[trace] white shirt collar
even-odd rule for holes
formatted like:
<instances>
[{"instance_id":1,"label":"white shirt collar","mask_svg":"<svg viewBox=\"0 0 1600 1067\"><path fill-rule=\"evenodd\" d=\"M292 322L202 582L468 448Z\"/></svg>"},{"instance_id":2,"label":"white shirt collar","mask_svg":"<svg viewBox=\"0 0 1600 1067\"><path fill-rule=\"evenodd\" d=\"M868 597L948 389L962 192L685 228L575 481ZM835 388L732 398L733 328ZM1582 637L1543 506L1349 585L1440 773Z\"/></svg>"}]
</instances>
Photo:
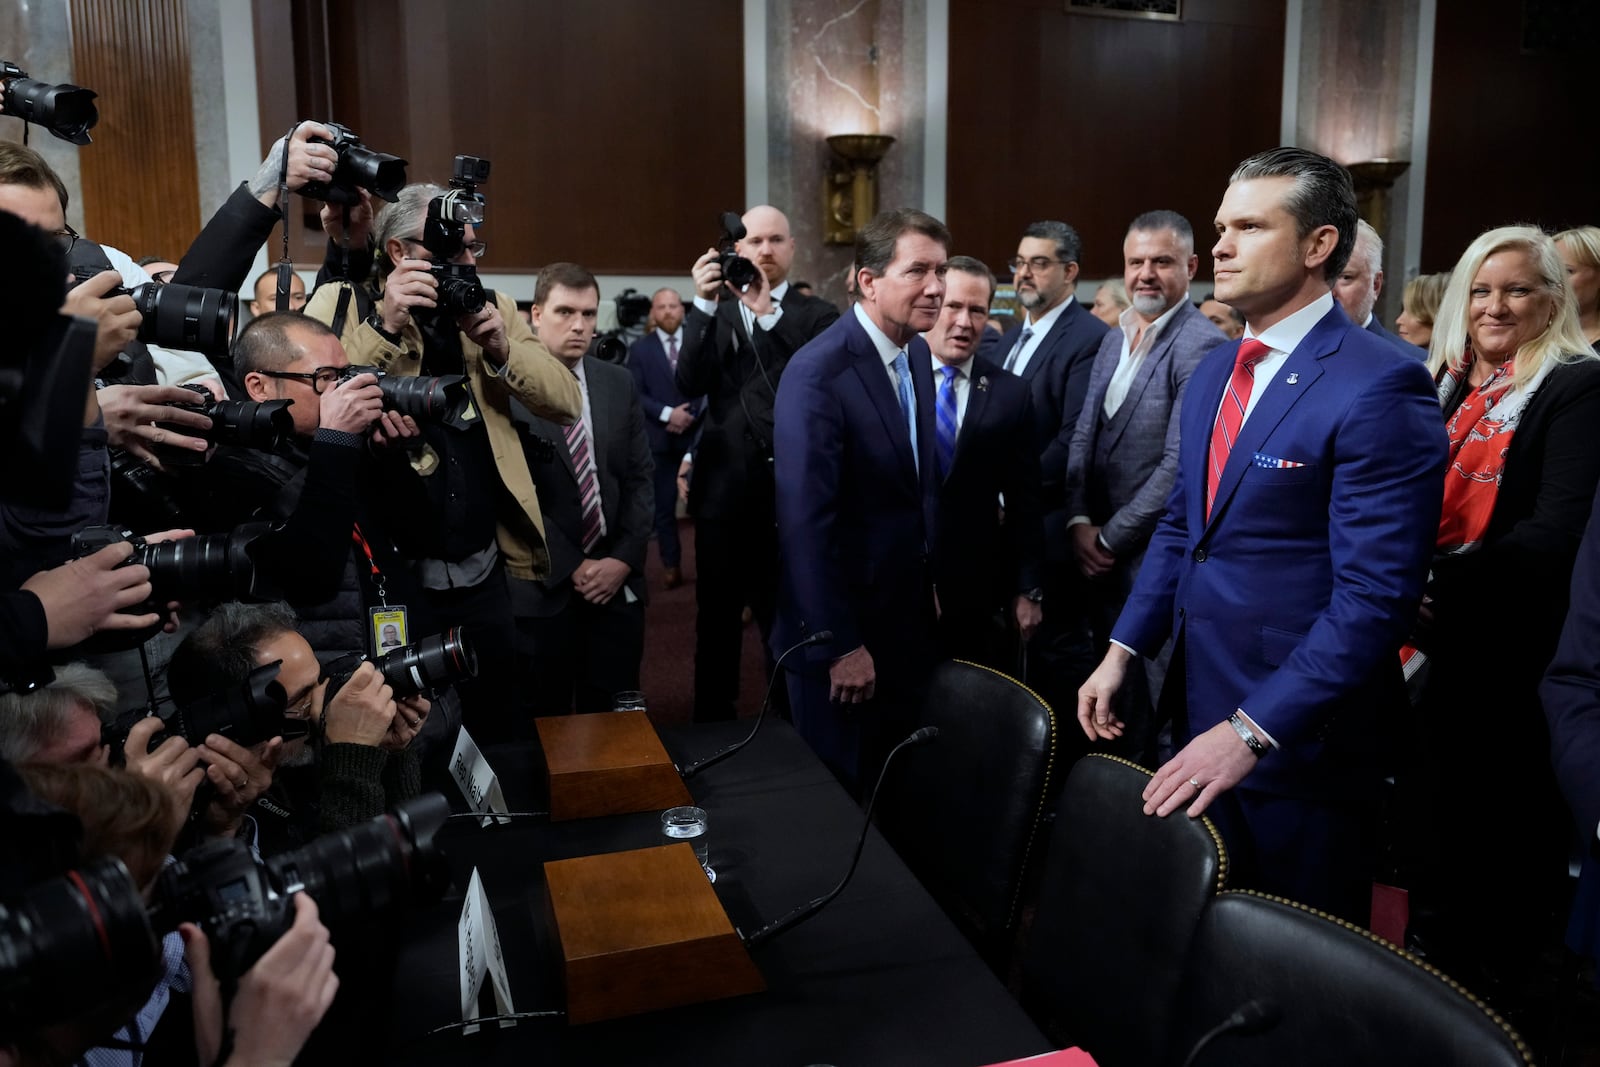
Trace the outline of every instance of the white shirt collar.
<instances>
[{"instance_id":1,"label":"white shirt collar","mask_svg":"<svg viewBox=\"0 0 1600 1067\"><path fill-rule=\"evenodd\" d=\"M677 340L681 346L683 331L683 326L680 324L676 330L669 334L658 327L655 332L664 347L668 340Z\"/></svg>"},{"instance_id":2,"label":"white shirt collar","mask_svg":"<svg viewBox=\"0 0 1600 1067\"><path fill-rule=\"evenodd\" d=\"M859 322L863 326L885 366L891 370L897 356L903 349L893 343L872 320L863 309L862 305L858 303L853 306L853 310Z\"/></svg>"},{"instance_id":3,"label":"white shirt collar","mask_svg":"<svg viewBox=\"0 0 1600 1067\"><path fill-rule=\"evenodd\" d=\"M771 299L775 307L780 303L789 289L790 282L786 279L771 289Z\"/></svg>"},{"instance_id":4,"label":"white shirt collar","mask_svg":"<svg viewBox=\"0 0 1600 1067\"><path fill-rule=\"evenodd\" d=\"M1374 312L1369 311L1363 322L1359 324L1361 329L1369 329L1373 320Z\"/></svg>"},{"instance_id":5,"label":"white shirt collar","mask_svg":"<svg viewBox=\"0 0 1600 1067\"><path fill-rule=\"evenodd\" d=\"M1119 323L1130 352L1134 347L1135 338L1138 334L1141 321L1136 310L1131 305L1119 316ZM1169 308L1145 329L1145 337L1153 341L1189 300L1189 295L1186 291L1182 299Z\"/></svg>"},{"instance_id":6,"label":"white shirt collar","mask_svg":"<svg viewBox=\"0 0 1600 1067\"><path fill-rule=\"evenodd\" d=\"M933 364L933 373L936 381L943 378L942 366L952 366L958 371L957 380L970 378L971 367L976 354L975 352L966 359L956 363L947 363L935 357Z\"/></svg>"},{"instance_id":7,"label":"white shirt collar","mask_svg":"<svg viewBox=\"0 0 1600 1067\"><path fill-rule=\"evenodd\" d=\"M1244 339L1256 338L1276 352L1292 353L1319 322L1333 307L1333 294L1329 290L1304 307L1291 314L1258 335L1247 326L1244 335Z\"/></svg>"}]
</instances>

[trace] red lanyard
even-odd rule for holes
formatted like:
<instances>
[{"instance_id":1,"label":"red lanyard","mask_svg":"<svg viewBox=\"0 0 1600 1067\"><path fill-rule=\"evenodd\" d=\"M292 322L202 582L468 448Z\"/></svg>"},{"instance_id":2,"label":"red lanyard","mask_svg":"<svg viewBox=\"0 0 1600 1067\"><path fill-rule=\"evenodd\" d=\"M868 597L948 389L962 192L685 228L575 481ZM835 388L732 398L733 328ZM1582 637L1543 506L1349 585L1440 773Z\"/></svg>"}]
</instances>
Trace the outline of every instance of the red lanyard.
<instances>
[{"instance_id":1,"label":"red lanyard","mask_svg":"<svg viewBox=\"0 0 1600 1067\"><path fill-rule=\"evenodd\" d=\"M387 606L385 584L383 575L376 562L369 544L356 523L353 527L352 536L352 541L365 557L368 563L379 601L381 605Z\"/></svg>"}]
</instances>

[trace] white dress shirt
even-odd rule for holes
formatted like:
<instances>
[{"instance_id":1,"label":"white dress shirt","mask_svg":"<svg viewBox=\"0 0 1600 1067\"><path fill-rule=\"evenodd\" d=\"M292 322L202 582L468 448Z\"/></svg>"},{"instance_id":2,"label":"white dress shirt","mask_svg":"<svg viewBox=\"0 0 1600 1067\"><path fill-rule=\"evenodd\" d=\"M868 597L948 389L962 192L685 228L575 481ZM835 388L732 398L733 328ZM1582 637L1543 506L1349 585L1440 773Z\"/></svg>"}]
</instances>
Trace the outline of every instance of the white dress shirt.
<instances>
[{"instance_id":1,"label":"white dress shirt","mask_svg":"<svg viewBox=\"0 0 1600 1067\"><path fill-rule=\"evenodd\" d=\"M771 331L782 317L783 311L781 303L789 288L789 281L785 280L771 289L772 312L757 318L742 300L738 301L738 308L747 336L753 335L753 324L759 324L763 331ZM710 317L715 314L716 302L696 295L693 305Z\"/></svg>"},{"instance_id":2,"label":"white dress shirt","mask_svg":"<svg viewBox=\"0 0 1600 1067\"><path fill-rule=\"evenodd\" d=\"M683 328L681 323L675 332L670 334L658 328L654 332L662 346L663 352L667 353L669 341L675 341L681 358L683 335ZM674 408L670 406L664 406L658 417L660 422L664 424L668 423ZM669 360L669 371L675 369Z\"/></svg>"},{"instance_id":3,"label":"white dress shirt","mask_svg":"<svg viewBox=\"0 0 1600 1067\"><path fill-rule=\"evenodd\" d=\"M1025 320L1024 328L1032 331L1027 343L1018 354L1016 359L1009 368L1011 373L1021 376L1044 338L1064 311L1075 302L1075 296L1069 294L1065 300L1035 321ZM1001 356L1002 365L1006 362L1010 354L1009 350Z\"/></svg>"},{"instance_id":4,"label":"white dress shirt","mask_svg":"<svg viewBox=\"0 0 1600 1067\"><path fill-rule=\"evenodd\" d=\"M1254 382L1241 424L1247 421L1266 389L1274 384L1273 377L1290 355L1318 323L1333 308L1333 296L1329 291L1259 334L1254 334L1248 325L1242 340L1256 339L1267 345L1270 353L1256 363L1253 374Z\"/></svg>"},{"instance_id":5,"label":"white dress shirt","mask_svg":"<svg viewBox=\"0 0 1600 1067\"><path fill-rule=\"evenodd\" d=\"M1119 322L1123 336L1123 341L1117 367L1108 385L1102 411L1107 419L1114 417L1125 399L1136 375L1164 329L1190 299L1186 291L1181 301L1176 303L1142 331L1139 336L1139 327L1142 322L1134 308L1130 307L1121 314Z\"/></svg>"}]
</instances>

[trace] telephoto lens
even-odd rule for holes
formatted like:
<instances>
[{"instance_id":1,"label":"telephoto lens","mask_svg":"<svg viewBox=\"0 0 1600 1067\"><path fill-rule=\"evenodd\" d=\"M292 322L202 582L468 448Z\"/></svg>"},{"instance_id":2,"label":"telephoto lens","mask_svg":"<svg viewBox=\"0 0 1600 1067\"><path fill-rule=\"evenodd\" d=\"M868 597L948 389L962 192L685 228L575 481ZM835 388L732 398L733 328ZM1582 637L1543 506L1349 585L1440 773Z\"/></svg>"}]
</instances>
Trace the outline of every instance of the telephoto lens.
<instances>
[{"instance_id":1,"label":"telephoto lens","mask_svg":"<svg viewBox=\"0 0 1600 1067\"><path fill-rule=\"evenodd\" d=\"M462 627L452 627L445 632L397 649L377 658L374 663L394 692L397 699L444 687L465 678L476 677L478 669L477 656Z\"/></svg>"},{"instance_id":2,"label":"telephoto lens","mask_svg":"<svg viewBox=\"0 0 1600 1067\"><path fill-rule=\"evenodd\" d=\"M81 146L92 143L88 131L98 123L98 111L94 101L97 95L94 91L69 84L54 85L34 80L13 63L0 60L0 80L4 80L3 95L4 113L43 127L59 138Z\"/></svg>"},{"instance_id":3,"label":"telephoto lens","mask_svg":"<svg viewBox=\"0 0 1600 1067\"><path fill-rule=\"evenodd\" d=\"M363 374L371 374L377 377L385 410L431 422L449 421L460 417L472 401L465 375L446 375L433 377L392 375L372 367L351 365L340 378L342 383Z\"/></svg>"},{"instance_id":4,"label":"telephoto lens","mask_svg":"<svg viewBox=\"0 0 1600 1067\"><path fill-rule=\"evenodd\" d=\"M238 303L237 294L222 290L171 283L164 284L148 283L137 287L130 292L142 317L139 340L167 348L193 351L220 358L228 356L235 332Z\"/></svg>"},{"instance_id":5,"label":"telephoto lens","mask_svg":"<svg viewBox=\"0 0 1600 1067\"><path fill-rule=\"evenodd\" d=\"M185 384L182 388L195 392L198 399L194 405L168 405L200 413L211 420L210 427L202 431L173 423L157 423L158 427L171 432L201 437L213 444L228 445L264 451L279 451L295 433L290 400L252 401L215 400L204 386ZM194 466L205 462L207 454L173 446L157 446L157 453L165 465Z\"/></svg>"}]
</instances>

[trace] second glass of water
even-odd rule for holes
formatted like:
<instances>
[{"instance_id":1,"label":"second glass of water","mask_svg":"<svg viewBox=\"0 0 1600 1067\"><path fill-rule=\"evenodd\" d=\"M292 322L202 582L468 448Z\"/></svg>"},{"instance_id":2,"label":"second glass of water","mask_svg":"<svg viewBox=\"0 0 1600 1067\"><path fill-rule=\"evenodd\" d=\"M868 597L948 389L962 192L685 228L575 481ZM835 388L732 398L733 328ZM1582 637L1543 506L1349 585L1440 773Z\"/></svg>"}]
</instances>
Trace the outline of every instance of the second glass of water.
<instances>
[{"instance_id":1,"label":"second glass of water","mask_svg":"<svg viewBox=\"0 0 1600 1067\"><path fill-rule=\"evenodd\" d=\"M694 806L679 806L664 811L661 816L663 836L673 841L688 841L692 846L696 857L710 881L715 882L716 874L709 861L708 817L704 809Z\"/></svg>"}]
</instances>

